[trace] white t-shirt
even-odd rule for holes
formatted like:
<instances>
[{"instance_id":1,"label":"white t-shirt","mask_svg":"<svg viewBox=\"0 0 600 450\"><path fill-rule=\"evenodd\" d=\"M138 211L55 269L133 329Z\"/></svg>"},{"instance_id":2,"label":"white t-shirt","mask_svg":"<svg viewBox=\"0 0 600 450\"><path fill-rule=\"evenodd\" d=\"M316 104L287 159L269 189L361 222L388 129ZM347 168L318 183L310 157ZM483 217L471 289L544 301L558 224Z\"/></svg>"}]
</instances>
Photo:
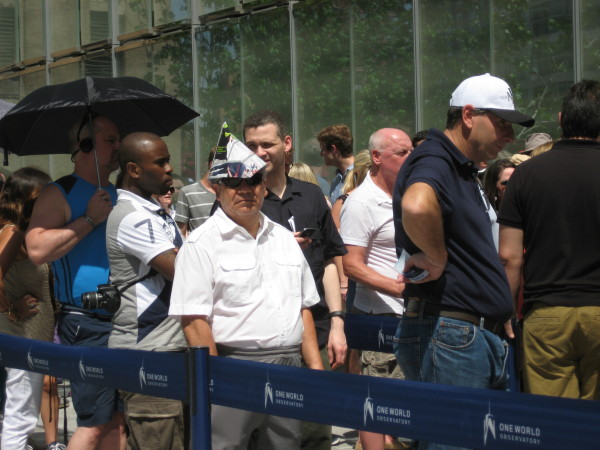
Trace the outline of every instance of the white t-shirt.
<instances>
[{"instance_id":1,"label":"white t-shirt","mask_svg":"<svg viewBox=\"0 0 600 450\"><path fill-rule=\"evenodd\" d=\"M398 274L394 268L397 259L395 245L392 200L385 192L375 185L369 172L362 184L350 194L344 204L341 211L341 235L345 244L367 248L365 265L387 277L396 279ZM357 286L354 306L363 311L374 314L389 313L403 314L403 299L375 291L357 282Z\"/></svg>"},{"instance_id":2,"label":"white t-shirt","mask_svg":"<svg viewBox=\"0 0 600 450\"><path fill-rule=\"evenodd\" d=\"M311 271L298 244L288 230L270 220L261 213L259 231L255 240L244 228L235 224L220 208L206 222L192 232L178 253L169 316L207 315L215 342L237 348L254 349L298 345L302 342L303 325L300 311L319 302L319 297Z\"/></svg>"}]
</instances>

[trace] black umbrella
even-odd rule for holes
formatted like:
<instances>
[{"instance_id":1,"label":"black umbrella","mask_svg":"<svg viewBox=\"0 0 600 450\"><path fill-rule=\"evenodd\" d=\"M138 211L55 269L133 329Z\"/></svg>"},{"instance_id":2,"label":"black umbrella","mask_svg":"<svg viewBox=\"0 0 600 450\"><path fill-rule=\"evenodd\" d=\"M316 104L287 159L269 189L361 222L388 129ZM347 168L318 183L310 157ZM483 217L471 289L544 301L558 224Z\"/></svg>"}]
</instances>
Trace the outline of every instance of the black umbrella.
<instances>
[{"instance_id":1,"label":"black umbrella","mask_svg":"<svg viewBox=\"0 0 600 450\"><path fill-rule=\"evenodd\" d=\"M160 136L164 136L199 115L195 111L150 83L134 77L103 78L87 77L76 81L62 84L45 86L36 90L24 98L11 109L0 122L0 147L18 155L29 155L71 153L73 144L69 141L68 132L74 124L81 123L86 115L97 114L107 116L117 124L122 136L134 131L143 131L152 132Z\"/></svg>"}]
</instances>

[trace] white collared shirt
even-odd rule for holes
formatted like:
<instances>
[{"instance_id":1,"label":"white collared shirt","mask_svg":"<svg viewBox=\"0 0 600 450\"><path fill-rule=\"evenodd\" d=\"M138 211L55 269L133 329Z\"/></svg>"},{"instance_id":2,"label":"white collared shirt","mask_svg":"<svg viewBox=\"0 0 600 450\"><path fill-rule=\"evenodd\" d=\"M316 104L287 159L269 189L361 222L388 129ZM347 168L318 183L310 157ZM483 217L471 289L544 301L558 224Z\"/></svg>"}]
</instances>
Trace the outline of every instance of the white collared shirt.
<instances>
[{"instance_id":1,"label":"white collared shirt","mask_svg":"<svg viewBox=\"0 0 600 450\"><path fill-rule=\"evenodd\" d=\"M341 216L341 235L345 244L367 248L365 265L387 277L396 279L398 274L394 268L397 258L395 246L395 237L392 206L392 199L372 181L369 172L362 184L350 194L342 207ZM374 314L389 313L403 314L403 299L375 291L358 282L354 304L360 310Z\"/></svg>"},{"instance_id":2,"label":"white collared shirt","mask_svg":"<svg viewBox=\"0 0 600 450\"><path fill-rule=\"evenodd\" d=\"M236 225L220 208L205 223L191 233L178 254L169 314L173 316L207 315L215 342L234 347L251 349L298 345L302 340L303 326L301 310L320 302L313 276L301 250L290 231L273 222L261 213L259 229L255 240L243 227Z\"/></svg>"}]
</instances>

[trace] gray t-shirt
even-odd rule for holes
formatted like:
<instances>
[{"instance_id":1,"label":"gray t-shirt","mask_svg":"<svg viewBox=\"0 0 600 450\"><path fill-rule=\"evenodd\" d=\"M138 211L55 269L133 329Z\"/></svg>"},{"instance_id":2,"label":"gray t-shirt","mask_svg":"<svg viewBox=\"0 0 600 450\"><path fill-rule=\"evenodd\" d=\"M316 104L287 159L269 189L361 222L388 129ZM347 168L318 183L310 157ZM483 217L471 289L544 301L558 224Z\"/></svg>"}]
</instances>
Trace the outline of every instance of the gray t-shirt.
<instances>
[{"instance_id":1,"label":"gray t-shirt","mask_svg":"<svg viewBox=\"0 0 600 450\"><path fill-rule=\"evenodd\" d=\"M176 212L175 219L178 222L188 224L188 233L197 228L207 220L209 216L214 202L216 198L214 193L209 192L201 183L197 182L181 188L175 208Z\"/></svg>"},{"instance_id":2,"label":"gray t-shirt","mask_svg":"<svg viewBox=\"0 0 600 450\"><path fill-rule=\"evenodd\" d=\"M174 351L186 348L186 341L180 324L177 320L168 317L172 282L166 280L158 273L145 277L151 271L150 261L160 254L181 246L183 241L178 229L172 218L155 202L146 200L126 190L118 190L118 200L107 221L106 240L110 266L111 280L121 292L121 302L120 307L113 317L113 325L108 346L114 348L124 348L151 351Z\"/></svg>"}]
</instances>

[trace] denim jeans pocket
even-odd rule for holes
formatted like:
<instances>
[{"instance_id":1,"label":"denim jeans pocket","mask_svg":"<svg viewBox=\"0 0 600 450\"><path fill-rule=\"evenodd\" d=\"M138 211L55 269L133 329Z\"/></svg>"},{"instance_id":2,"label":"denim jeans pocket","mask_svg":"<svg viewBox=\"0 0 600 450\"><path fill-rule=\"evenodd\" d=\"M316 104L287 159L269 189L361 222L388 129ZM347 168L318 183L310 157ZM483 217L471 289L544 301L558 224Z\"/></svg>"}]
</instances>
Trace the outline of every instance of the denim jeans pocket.
<instances>
[{"instance_id":1,"label":"denim jeans pocket","mask_svg":"<svg viewBox=\"0 0 600 450\"><path fill-rule=\"evenodd\" d=\"M434 333L433 338L434 343L443 347L451 349L460 349L465 348L472 344L475 338L477 332L474 325L463 322L458 323L450 320L441 319L439 325Z\"/></svg>"},{"instance_id":2,"label":"denim jeans pocket","mask_svg":"<svg viewBox=\"0 0 600 450\"><path fill-rule=\"evenodd\" d=\"M404 372L406 379L417 381L421 381L421 360L423 351L421 347L423 341L419 333L419 324L418 320L403 319L400 324L393 340L393 350L401 370Z\"/></svg>"}]
</instances>

